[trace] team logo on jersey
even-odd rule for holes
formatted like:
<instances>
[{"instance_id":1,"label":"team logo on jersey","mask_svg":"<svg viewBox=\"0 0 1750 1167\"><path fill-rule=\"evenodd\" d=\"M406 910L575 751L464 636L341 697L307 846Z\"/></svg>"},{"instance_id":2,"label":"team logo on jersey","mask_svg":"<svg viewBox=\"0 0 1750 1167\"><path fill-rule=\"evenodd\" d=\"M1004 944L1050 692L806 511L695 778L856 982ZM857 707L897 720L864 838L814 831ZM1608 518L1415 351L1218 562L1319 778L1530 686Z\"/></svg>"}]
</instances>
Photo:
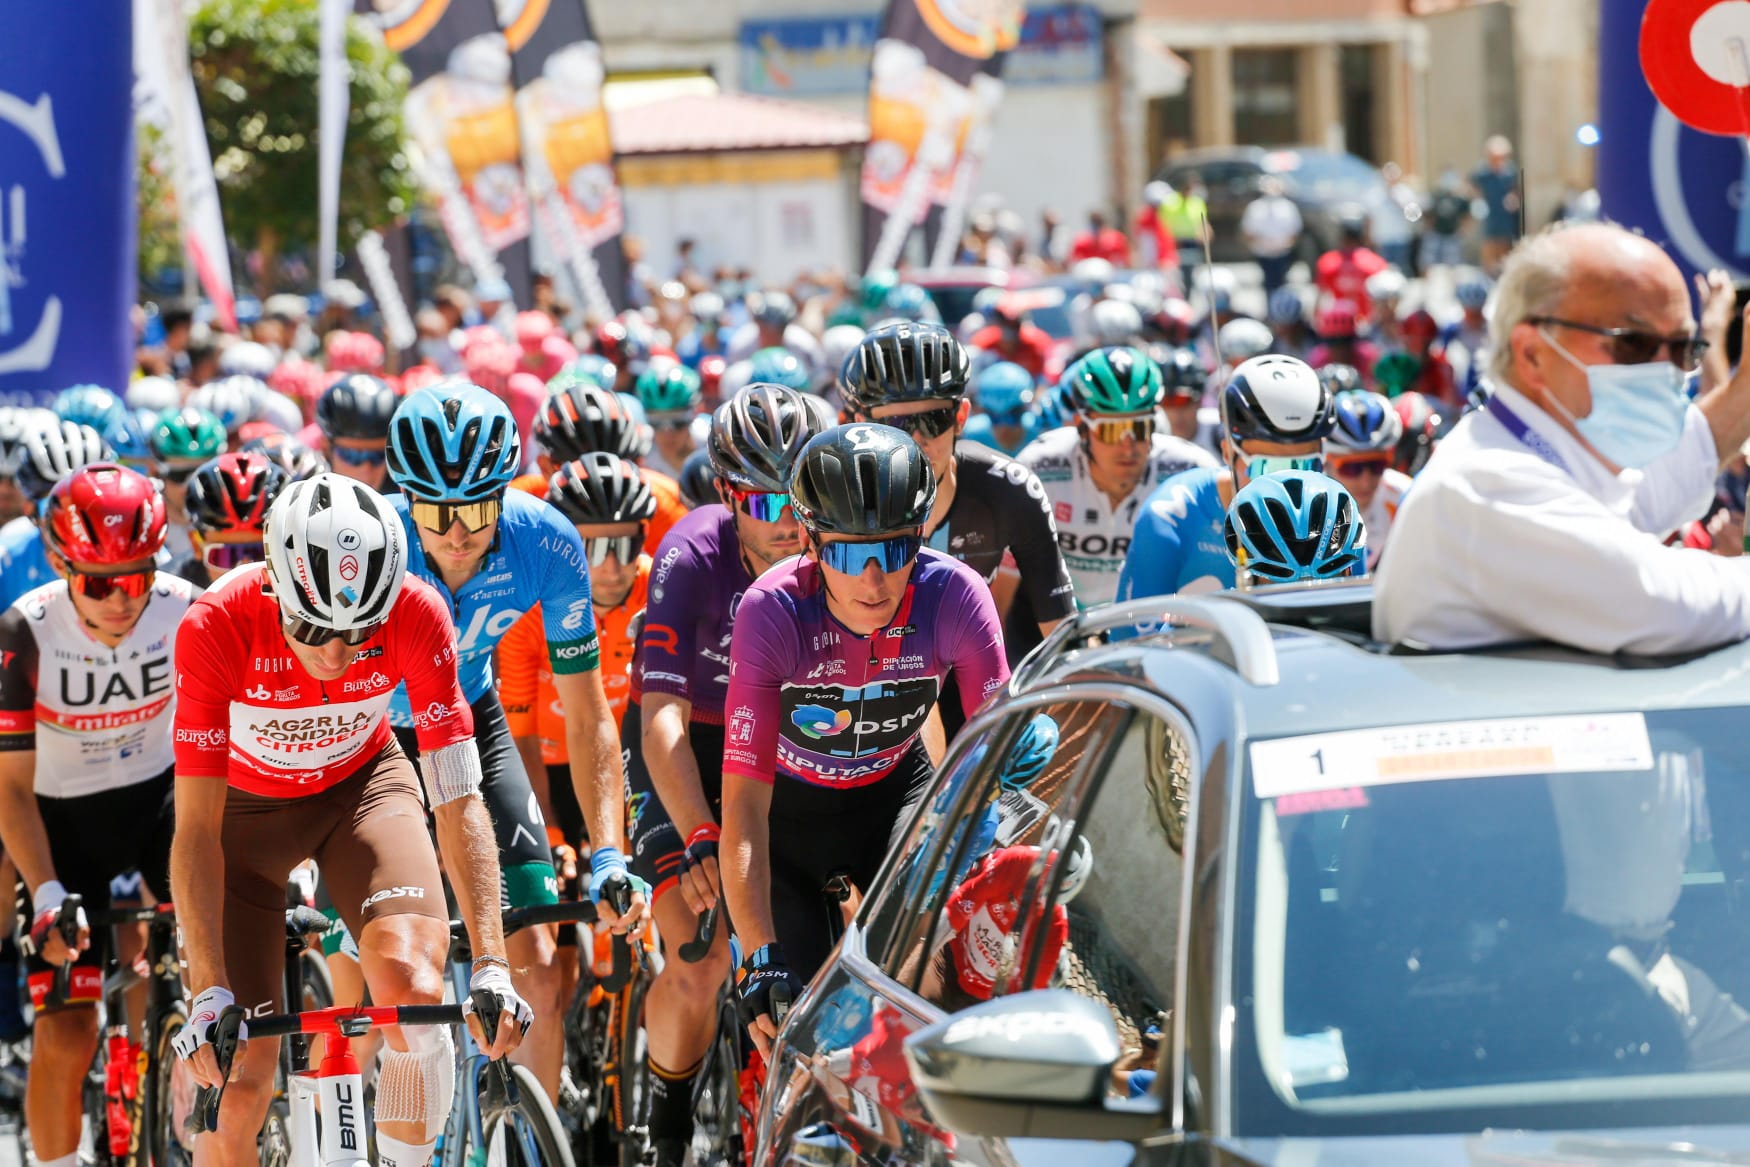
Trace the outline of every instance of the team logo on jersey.
<instances>
[{"instance_id":1,"label":"team logo on jersey","mask_svg":"<svg viewBox=\"0 0 1750 1167\"><path fill-rule=\"evenodd\" d=\"M819 740L838 735L851 726L852 716L849 710L841 709L836 711L820 705L802 705L793 710L791 717L793 724L808 737Z\"/></svg>"},{"instance_id":2,"label":"team logo on jersey","mask_svg":"<svg viewBox=\"0 0 1750 1167\"><path fill-rule=\"evenodd\" d=\"M262 701L267 701L272 700L273 693L264 686L258 684L245 690L245 696L253 700Z\"/></svg>"},{"instance_id":3,"label":"team logo on jersey","mask_svg":"<svg viewBox=\"0 0 1750 1167\"><path fill-rule=\"evenodd\" d=\"M629 837L635 837L638 832L640 823L650 796L648 792L629 793L627 800L627 825L626 832Z\"/></svg>"}]
</instances>

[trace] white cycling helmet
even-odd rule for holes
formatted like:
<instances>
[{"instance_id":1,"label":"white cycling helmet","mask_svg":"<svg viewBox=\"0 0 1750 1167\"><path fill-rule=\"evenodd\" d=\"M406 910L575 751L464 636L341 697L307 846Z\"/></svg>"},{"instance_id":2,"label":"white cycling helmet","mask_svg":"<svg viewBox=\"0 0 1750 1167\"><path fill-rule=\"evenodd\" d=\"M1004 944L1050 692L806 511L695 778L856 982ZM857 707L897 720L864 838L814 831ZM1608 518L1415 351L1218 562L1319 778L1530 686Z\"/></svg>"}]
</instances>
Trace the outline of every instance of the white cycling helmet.
<instances>
[{"instance_id":1,"label":"white cycling helmet","mask_svg":"<svg viewBox=\"0 0 1750 1167\"><path fill-rule=\"evenodd\" d=\"M850 353L856 349L865 335L864 330L854 324L840 324L826 329L820 339L823 361L829 379L836 379Z\"/></svg>"},{"instance_id":2,"label":"white cycling helmet","mask_svg":"<svg viewBox=\"0 0 1750 1167\"><path fill-rule=\"evenodd\" d=\"M1294 357L1272 354L1252 358L1237 366L1221 391L1220 410L1223 432L1235 444L1254 440L1289 444L1325 439L1330 433L1335 420L1332 393L1310 366Z\"/></svg>"},{"instance_id":3,"label":"white cycling helmet","mask_svg":"<svg viewBox=\"0 0 1750 1167\"><path fill-rule=\"evenodd\" d=\"M59 426L60 418L51 410L39 407L0 407L0 473L15 475L22 455L25 436L34 430L47 426Z\"/></svg>"},{"instance_id":4,"label":"white cycling helmet","mask_svg":"<svg viewBox=\"0 0 1750 1167\"><path fill-rule=\"evenodd\" d=\"M368 627L386 619L406 579L407 551L404 530L388 499L353 479L331 472L286 486L274 501L263 526L266 570L283 613L292 617L341 632Z\"/></svg>"},{"instance_id":5,"label":"white cycling helmet","mask_svg":"<svg viewBox=\"0 0 1750 1167\"><path fill-rule=\"evenodd\" d=\"M265 380L275 370L278 360L273 350L258 342L243 341L232 344L220 353L218 365L220 373L226 376L244 374Z\"/></svg>"},{"instance_id":6,"label":"white cycling helmet","mask_svg":"<svg viewBox=\"0 0 1750 1167\"><path fill-rule=\"evenodd\" d=\"M302 429L305 424L303 412L298 404L285 395L264 384L252 386L250 420L266 422L285 433L292 434Z\"/></svg>"},{"instance_id":7,"label":"white cycling helmet","mask_svg":"<svg viewBox=\"0 0 1750 1167\"><path fill-rule=\"evenodd\" d=\"M752 362L744 359L727 365L719 380L719 399L726 402L737 392L751 382Z\"/></svg>"},{"instance_id":8,"label":"white cycling helmet","mask_svg":"<svg viewBox=\"0 0 1750 1167\"><path fill-rule=\"evenodd\" d=\"M1094 304L1090 310L1088 327L1094 344L1101 347L1129 345L1135 343L1142 330L1143 324L1141 315L1132 303L1114 300L1103 300Z\"/></svg>"},{"instance_id":9,"label":"white cycling helmet","mask_svg":"<svg viewBox=\"0 0 1750 1167\"><path fill-rule=\"evenodd\" d=\"M170 378L159 376L145 376L131 383L124 392L124 402L132 410L147 410L160 414L173 411L180 407L182 397L180 388Z\"/></svg>"},{"instance_id":10,"label":"white cycling helmet","mask_svg":"<svg viewBox=\"0 0 1750 1167\"><path fill-rule=\"evenodd\" d=\"M1366 294L1373 301L1395 302L1403 297L1407 284L1405 277L1396 268L1386 268L1369 277L1365 283Z\"/></svg>"},{"instance_id":11,"label":"white cycling helmet","mask_svg":"<svg viewBox=\"0 0 1750 1167\"><path fill-rule=\"evenodd\" d=\"M1089 257L1076 262L1071 269L1071 274L1075 279L1093 287L1102 288L1113 281L1114 267L1110 261L1099 257Z\"/></svg>"},{"instance_id":12,"label":"white cycling helmet","mask_svg":"<svg viewBox=\"0 0 1750 1167\"><path fill-rule=\"evenodd\" d=\"M234 374L209 383L195 390L188 399L188 405L205 410L218 418L228 432L233 433L242 425L253 419L256 394L264 385L257 377L244 374Z\"/></svg>"},{"instance_id":13,"label":"white cycling helmet","mask_svg":"<svg viewBox=\"0 0 1750 1167\"><path fill-rule=\"evenodd\" d=\"M1249 318L1235 318L1222 325L1218 332L1218 343L1221 355L1227 361L1244 360L1267 353L1274 342L1273 333L1265 323Z\"/></svg>"},{"instance_id":14,"label":"white cycling helmet","mask_svg":"<svg viewBox=\"0 0 1750 1167\"><path fill-rule=\"evenodd\" d=\"M100 434L92 427L60 419L51 413L45 420L34 409L25 420L17 457L16 475L21 491L34 502L45 498L60 479L90 464L111 460L113 453Z\"/></svg>"}]
</instances>

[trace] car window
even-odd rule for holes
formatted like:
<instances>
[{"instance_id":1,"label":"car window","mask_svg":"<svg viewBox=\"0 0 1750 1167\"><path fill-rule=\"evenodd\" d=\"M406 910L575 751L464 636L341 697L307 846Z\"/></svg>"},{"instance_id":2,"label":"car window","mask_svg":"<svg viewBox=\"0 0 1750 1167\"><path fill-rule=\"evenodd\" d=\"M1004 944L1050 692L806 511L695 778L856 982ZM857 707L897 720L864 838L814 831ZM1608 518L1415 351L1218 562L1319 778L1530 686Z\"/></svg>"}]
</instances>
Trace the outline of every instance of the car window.
<instances>
[{"instance_id":1,"label":"car window","mask_svg":"<svg viewBox=\"0 0 1750 1167\"><path fill-rule=\"evenodd\" d=\"M1383 189L1384 184L1377 171L1363 160L1350 155L1316 151L1301 151L1287 154L1294 162L1283 171L1293 193L1320 202L1367 202Z\"/></svg>"}]
</instances>

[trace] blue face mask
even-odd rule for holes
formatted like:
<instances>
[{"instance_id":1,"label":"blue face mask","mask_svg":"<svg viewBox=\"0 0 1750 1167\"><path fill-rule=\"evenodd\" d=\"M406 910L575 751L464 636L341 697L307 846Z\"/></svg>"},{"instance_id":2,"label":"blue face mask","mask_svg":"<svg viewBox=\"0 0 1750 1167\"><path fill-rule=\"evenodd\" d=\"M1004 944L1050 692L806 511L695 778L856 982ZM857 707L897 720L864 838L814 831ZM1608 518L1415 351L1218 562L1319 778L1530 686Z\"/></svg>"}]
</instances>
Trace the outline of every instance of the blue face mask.
<instances>
[{"instance_id":1,"label":"blue face mask","mask_svg":"<svg viewBox=\"0 0 1750 1167\"><path fill-rule=\"evenodd\" d=\"M1579 361L1544 329L1543 336L1567 360L1586 371L1593 409L1586 418L1570 418L1583 437L1606 458L1622 467L1643 468L1675 449L1681 440L1690 403L1684 389L1684 375L1669 361L1629 365L1607 364L1586 365ZM1568 412L1552 394L1547 398Z\"/></svg>"}]
</instances>

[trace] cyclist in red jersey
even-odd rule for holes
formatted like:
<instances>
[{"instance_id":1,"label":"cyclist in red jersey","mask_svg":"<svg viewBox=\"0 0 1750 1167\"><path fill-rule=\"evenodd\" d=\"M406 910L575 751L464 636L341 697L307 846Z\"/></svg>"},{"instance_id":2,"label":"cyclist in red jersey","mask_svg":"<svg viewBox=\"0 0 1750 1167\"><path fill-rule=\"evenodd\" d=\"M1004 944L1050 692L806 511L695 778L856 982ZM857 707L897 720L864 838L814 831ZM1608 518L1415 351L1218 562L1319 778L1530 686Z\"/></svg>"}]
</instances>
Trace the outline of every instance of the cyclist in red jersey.
<instances>
[{"instance_id":1,"label":"cyclist in red jersey","mask_svg":"<svg viewBox=\"0 0 1750 1167\"><path fill-rule=\"evenodd\" d=\"M437 837L476 956L470 988L496 997L507 1021L487 1044L468 1003L469 1023L489 1056L502 1057L520 1042L533 1016L512 987L500 920L500 893L492 819L479 795L481 771L471 712L457 679L456 638L446 605L434 588L408 574L404 528L385 499L355 480L327 473L284 489L272 506L265 527L266 562L235 569L190 608L176 643L177 704L174 723L176 833L170 865L190 984L196 995L176 1050L204 1086L220 1081L208 1029L225 1008L239 1004L251 1015L283 1009L284 887L287 871L315 856L342 918L358 941L371 998L381 1005L441 1002L449 932L443 888L415 773L386 721L390 695L404 679L412 701L426 794L435 816ZM377 1083L377 1146L383 1165L418 1167L429 1163L453 1097L455 1056L447 1028L424 1027L389 1033ZM272 1092L278 1041L249 1042L238 1057L216 1132L202 1137L210 1163L250 1165Z\"/></svg>"},{"instance_id":2,"label":"cyclist in red jersey","mask_svg":"<svg viewBox=\"0 0 1750 1167\"><path fill-rule=\"evenodd\" d=\"M998 300L991 310L990 322L971 336L966 344L968 348L991 354L991 359L1014 363L1027 370L1036 381L1044 378L1055 347L1050 335L1028 322L1020 301L1011 295Z\"/></svg>"},{"instance_id":3,"label":"cyclist in red jersey","mask_svg":"<svg viewBox=\"0 0 1750 1167\"><path fill-rule=\"evenodd\" d=\"M1359 316L1364 318L1370 315L1372 308L1366 285L1369 278L1388 268L1387 261L1365 245L1367 222L1365 213L1359 210L1343 212L1339 220L1340 241L1338 247L1321 255L1316 264L1316 283L1327 302L1346 301L1355 306Z\"/></svg>"}]
</instances>

